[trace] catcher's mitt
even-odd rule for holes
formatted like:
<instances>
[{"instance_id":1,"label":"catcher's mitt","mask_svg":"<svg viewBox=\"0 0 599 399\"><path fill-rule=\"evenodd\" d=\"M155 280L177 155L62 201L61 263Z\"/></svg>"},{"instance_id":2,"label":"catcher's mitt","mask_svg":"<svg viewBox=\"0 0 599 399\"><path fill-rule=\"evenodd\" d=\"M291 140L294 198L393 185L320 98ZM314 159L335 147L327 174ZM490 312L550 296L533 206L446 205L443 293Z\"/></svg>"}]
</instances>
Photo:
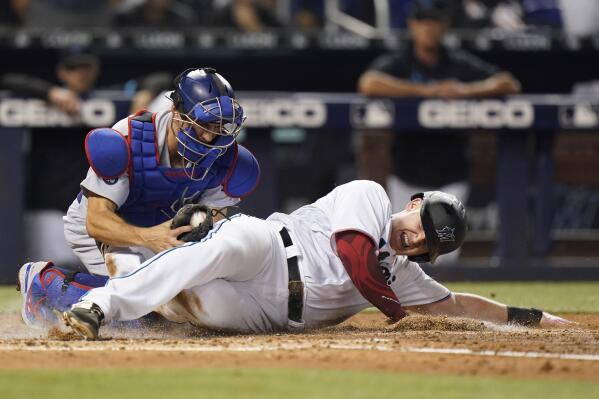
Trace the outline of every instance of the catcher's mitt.
<instances>
[{"instance_id":1,"label":"catcher's mitt","mask_svg":"<svg viewBox=\"0 0 599 399\"><path fill-rule=\"evenodd\" d=\"M183 233L177 237L178 240L186 242L190 242L199 241L207 235L213 225L213 221L212 210L205 205L197 204L187 204L180 208L179 210L173 218L171 224L171 230L182 226L191 225L193 230Z\"/></svg>"},{"instance_id":2,"label":"catcher's mitt","mask_svg":"<svg viewBox=\"0 0 599 399\"><path fill-rule=\"evenodd\" d=\"M228 219L226 212L230 209L238 210L238 206L232 206L224 207L220 209L210 208L204 205L198 204L187 204L180 208L179 210L173 218L171 224L171 230L181 226L192 225L192 230L182 234L177 237L178 240L186 242L192 242L201 241L208 233L212 229L214 222L213 218L218 214L220 214Z\"/></svg>"}]
</instances>

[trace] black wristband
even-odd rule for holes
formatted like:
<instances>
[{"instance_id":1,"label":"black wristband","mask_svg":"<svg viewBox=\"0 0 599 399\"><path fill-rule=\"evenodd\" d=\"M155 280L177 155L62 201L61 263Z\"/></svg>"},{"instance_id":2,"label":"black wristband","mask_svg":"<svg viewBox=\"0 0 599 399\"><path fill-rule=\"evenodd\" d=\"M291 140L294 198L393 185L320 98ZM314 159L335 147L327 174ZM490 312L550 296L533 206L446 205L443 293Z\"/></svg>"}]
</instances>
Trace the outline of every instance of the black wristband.
<instances>
[{"instance_id":1,"label":"black wristband","mask_svg":"<svg viewBox=\"0 0 599 399\"><path fill-rule=\"evenodd\" d=\"M523 308L513 307L507 306L507 320L508 324L515 324L523 326L538 326L543 315L543 311L538 309L532 308Z\"/></svg>"}]
</instances>

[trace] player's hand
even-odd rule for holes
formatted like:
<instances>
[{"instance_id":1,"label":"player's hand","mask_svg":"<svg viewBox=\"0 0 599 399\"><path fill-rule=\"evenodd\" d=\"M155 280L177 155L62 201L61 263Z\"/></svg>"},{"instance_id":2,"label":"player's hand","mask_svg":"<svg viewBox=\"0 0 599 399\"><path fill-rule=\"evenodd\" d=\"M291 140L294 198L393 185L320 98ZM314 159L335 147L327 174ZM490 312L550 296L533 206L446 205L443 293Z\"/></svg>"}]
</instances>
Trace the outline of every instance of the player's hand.
<instances>
[{"instance_id":1,"label":"player's hand","mask_svg":"<svg viewBox=\"0 0 599 399\"><path fill-rule=\"evenodd\" d=\"M178 236L184 233L191 231L192 227L189 225L181 226L171 230L171 221L169 220L159 225L149 228L142 229L141 235L144 247L146 247L157 253L184 244L184 242L177 239Z\"/></svg>"},{"instance_id":2,"label":"player's hand","mask_svg":"<svg viewBox=\"0 0 599 399\"><path fill-rule=\"evenodd\" d=\"M77 94L71 90L59 87L52 87L48 92L48 100L51 104L68 113L74 115L79 114L81 106L81 100Z\"/></svg>"},{"instance_id":3,"label":"player's hand","mask_svg":"<svg viewBox=\"0 0 599 399\"><path fill-rule=\"evenodd\" d=\"M564 327L576 325L578 323L556 316L551 314L547 312L543 312L543 314L539 324L542 327Z\"/></svg>"}]
</instances>

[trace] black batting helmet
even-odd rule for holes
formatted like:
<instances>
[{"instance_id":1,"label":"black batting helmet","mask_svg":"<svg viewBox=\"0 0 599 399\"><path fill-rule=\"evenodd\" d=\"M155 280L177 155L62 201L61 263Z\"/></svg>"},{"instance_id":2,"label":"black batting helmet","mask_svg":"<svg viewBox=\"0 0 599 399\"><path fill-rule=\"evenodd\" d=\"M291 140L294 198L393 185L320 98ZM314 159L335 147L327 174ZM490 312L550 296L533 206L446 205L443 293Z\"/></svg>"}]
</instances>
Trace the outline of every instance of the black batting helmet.
<instances>
[{"instance_id":1,"label":"black batting helmet","mask_svg":"<svg viewBox=\"0 0 599 399\"><path fill-rule=\"evenodd\" d=\"M422 255L410 256L409 260L421 263L429 262L433 263L439 255L445 254L453 251L459 248L462 244L464 240L467 228L466 219L466 213L464 205L453 195L439 191L429 191L412 195L411 200L418 198L422 198L422 204L420 210L421 219L425 234L428 253Z\"/></svg>"}]
</instances>

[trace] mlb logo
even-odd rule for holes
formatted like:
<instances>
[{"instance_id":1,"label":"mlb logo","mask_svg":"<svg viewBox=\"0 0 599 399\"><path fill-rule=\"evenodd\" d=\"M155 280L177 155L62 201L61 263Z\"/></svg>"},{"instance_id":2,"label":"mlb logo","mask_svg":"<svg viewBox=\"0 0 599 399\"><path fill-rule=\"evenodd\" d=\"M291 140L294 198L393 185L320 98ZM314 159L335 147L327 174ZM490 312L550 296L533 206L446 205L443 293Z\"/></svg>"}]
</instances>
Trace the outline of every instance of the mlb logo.
<instances>
[{"instance_id":1,"label":"mlb logo","mask_svg":"<svg viewBox=\"0 0 599 399\"><path fill-rule=\"evenodd\" d=\"M391 128L393 125L395 113L393 101L378 99L376 100L369 100L363 103L352 104L350 111L352 125L357 128Z\"/></svg>"},{"instance_id":2,"label":"mlb logo","mask_svg":"<svg viewBox=\"0 0 599 399\"><path fill-rule=\"evenodd\" d=\"M595 128L599 126L599 109L598 109L590 104L586 104L582 103L582 104L569 105L560 107L559 114L560 125L564 128Z\"/></svg>"}]
</instances>

